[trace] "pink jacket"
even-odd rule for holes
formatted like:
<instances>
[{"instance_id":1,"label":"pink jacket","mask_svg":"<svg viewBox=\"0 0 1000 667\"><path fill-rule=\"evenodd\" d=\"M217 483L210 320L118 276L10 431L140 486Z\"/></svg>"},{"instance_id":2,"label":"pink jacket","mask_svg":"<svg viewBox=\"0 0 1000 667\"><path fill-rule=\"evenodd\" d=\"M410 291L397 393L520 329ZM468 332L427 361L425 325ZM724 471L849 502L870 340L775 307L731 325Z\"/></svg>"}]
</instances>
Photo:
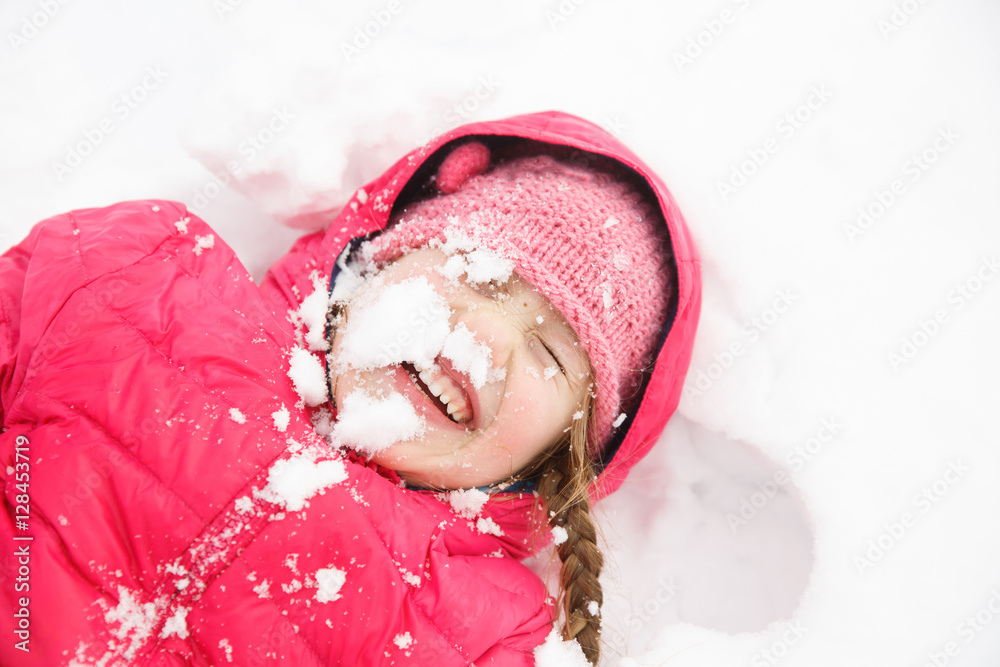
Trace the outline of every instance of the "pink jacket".
<instances>
[{"instance_id":1,"label":"pink jacket","mask_svg":"<svg viewBox=\"0 0 1000 667\"><path fill-rule=\"evenodd\" d=\"M227 245L181 204L164 201L128 202L58 215L35 226L27 239L0 257L0 479L4 487L4 512L0 527L0 662L4 665L329 665L336 664L531 665L533 648L543 642L553 623L553 607L540 580L519 562L545 541L532 539L527 520L537 502L529 493L494 496L481 511L503 531L483 530L483 522L459 516L434 493L403 489L393 474L326 450L321 459L344 473L343 479L327 484L298 508L266 493L274 465L319 441L286 373L296 334L288 315L312 289L311 273L329 277L336 257L349 240L385 226L400 189L438 146L462 135L504 135L530 138L612 156L644 175L660 198L677 258L681 299L642 402L594 489L597 497L617 489L633 464L653 445L677 403L689 361L700 302L698 258L680 214L663 184L627 149L601 129L576 117L550 112L464 126L401 159L346 206L326 231L304 236L257 287ZM285 407L290 414L287 426L271 415Z\"/></svg>"}]
</instances>

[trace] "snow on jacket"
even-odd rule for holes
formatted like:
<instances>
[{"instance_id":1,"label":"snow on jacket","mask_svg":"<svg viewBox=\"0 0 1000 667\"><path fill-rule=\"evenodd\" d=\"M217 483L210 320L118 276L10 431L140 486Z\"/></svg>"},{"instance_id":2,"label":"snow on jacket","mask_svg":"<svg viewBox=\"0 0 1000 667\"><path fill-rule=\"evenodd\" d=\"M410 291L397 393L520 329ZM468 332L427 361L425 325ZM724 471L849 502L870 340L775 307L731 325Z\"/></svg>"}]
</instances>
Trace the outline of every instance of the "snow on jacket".
<instances>
[{"instance_id":1,"label":"snow on jacket","mask_svg":"<svg viewBox=\"0 0 1000 667\"><path fill-rule=\"evenodd\" d=\"M400 160L355 196L326 231L304 236L257 287L229 247L179 203L143 200L58 215L35 226L27 238L0 258L0 479L4 487L4 512L0 527L0 662L4 665L323 665L340 664L527 665L553 625L553 606L540 579L519 562L546 540L534 540L528 524L538 500L529 494L502 494L491 498L478 515L459 515L439 494L403 488L394 474L324 447L287 375L298 333L289 315L313 289L316 276L328 277L340 252L350 240L386 226L395 199L414 173L443 144L465 135L524 137L614 157L643 175L661 200L677 260L680 298L640 408L626 420L594 495L611 493L655 441L679 399L700 305L698 260L687 230L665 187L631 152L592 123L551 112L460 127Z\"/></svg>"}]
</instances>

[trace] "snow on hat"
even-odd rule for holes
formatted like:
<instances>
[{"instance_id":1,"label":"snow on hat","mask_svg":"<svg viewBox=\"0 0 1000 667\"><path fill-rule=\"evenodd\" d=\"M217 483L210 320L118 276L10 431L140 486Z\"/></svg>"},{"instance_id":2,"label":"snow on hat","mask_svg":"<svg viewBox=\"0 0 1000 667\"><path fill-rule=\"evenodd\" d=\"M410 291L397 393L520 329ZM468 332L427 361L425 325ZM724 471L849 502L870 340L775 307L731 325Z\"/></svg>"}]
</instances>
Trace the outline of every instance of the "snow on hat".
<instances>
[{"instance_id":1,"label":"snow on hat","mask_svg":"<svg viewBox=\"0 0 1000 667\"><path fill-rule=\"evenodd\" d=\"M622 404L638 391L643 369L651 363L665 322L673 284L670 271L671 253L663 219L637 191L592 160L565 162L546 154L510 159L488 171L490 151L483 143L469 142L453 150L439 166L436 181L440 195L411 204L386 231L371 241L365 253L376 266L436 239L446 241L446 230L457 226L477 241L513 262L516 272L548 298L572 327L587 353L595 375L595 411L589 430L592 451L599 453L619 424Z\"/></svg>"}]
</instances>

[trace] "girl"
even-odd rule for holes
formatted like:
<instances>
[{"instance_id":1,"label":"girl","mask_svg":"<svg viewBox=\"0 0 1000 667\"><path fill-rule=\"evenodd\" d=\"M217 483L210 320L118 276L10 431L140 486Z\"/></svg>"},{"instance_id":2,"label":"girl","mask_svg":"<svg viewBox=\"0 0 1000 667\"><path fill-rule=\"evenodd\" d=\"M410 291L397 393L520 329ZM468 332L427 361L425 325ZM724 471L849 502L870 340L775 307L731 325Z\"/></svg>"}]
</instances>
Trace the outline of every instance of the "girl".
<instances>
[{"instance_id":1,"label":"girl","mask_svg":"<svg viewBox=\"0 0 1000 667\"><path fill-rule=\"evenodd\" d=\"M2 664L75 665L341 664L528 665L556 621L564 638L576 640L592 664L600 657L601 560L589 505L619 487L630 468L651 447L678 402L700 304L697 258L681 216L662 183L617 140L582 119L552 112L460 127L407 156L358 193L326 230L305 237L255 286L229 249L179 203L145 201L73 212L44 221L0 260L0 379L6 555L0 579ZM562 563L560 605L554 604L541 581L519 562L553 540Z\"/></svg>"}]
</instances>

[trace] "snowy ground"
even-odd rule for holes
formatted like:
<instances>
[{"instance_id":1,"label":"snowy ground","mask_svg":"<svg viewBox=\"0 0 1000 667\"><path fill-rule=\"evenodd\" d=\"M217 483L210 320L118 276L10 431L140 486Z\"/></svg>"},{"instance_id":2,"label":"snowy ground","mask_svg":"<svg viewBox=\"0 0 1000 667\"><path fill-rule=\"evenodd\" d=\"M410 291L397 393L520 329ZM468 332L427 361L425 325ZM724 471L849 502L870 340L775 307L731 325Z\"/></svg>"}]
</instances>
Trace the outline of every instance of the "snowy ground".
<instances>
[{"instance_id":1,"label":"snowy ground","mask_svg":"<svg viewBox=\"0 0 1000 667\"><path fill-rule=\"evenodd\" d=\"M606 665L991 667L1000 663L1000 455L994 416L998 402L1000 279L999 161L1000 5L986 0L811 3L781 0L682 3L570 1L481 3L396 0L332 5L318 0L179 0L172 2L9 0L0 9L0 248L16 243L37 220L65 210L145 197L181 199L214 226L258 279L301 231L308 226L415 144L460 122L557 107L593 119L620 135L663 176L684 209L704 258L705 304L687 394L660 445L621 491L599 509L609 562L606 580Z\"/></svg>"}]
</instances>

